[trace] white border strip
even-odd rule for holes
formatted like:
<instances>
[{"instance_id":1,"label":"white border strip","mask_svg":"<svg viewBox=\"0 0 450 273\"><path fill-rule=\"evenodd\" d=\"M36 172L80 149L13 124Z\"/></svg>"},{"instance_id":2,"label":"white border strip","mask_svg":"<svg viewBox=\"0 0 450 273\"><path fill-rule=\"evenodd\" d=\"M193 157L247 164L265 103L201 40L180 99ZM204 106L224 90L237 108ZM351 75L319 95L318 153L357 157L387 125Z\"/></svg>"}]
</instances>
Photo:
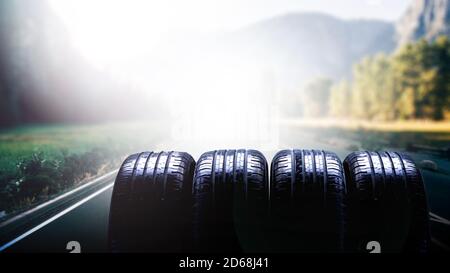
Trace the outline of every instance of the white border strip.
<instances>
[{"instance_id":1,"label":"white border strip","mask_svg":"<svg viewBox=\"0 0 450 273\"><path fill-rule=\"evenodd\" d=\"M42 208L47 206L68 196L77 192L98 182L101 180L118 172L118 169L117 169L95 179L72 190L56 197L55 198L37 206L16 216L1 223L0 224L0 228L5 226L14 221L27 215L29 215Z\"/></svg>"},{"instance_id":2,"label":"white border strip","mask_svg":"<svg viewBox=\"0 0 450 273\"><path fill-rule=\"evenodd\" d=\"M110 184L101 189L85 198L81 200L73 205L62 211L50 218L38 225L24 233L16 238L0 247L0 252L11 246L16 243L25 238L31 234L52 222L71 211L88 201L107 190L111 188L114 184L115 183L110 183Z\"/></svg>"}]
</instances>

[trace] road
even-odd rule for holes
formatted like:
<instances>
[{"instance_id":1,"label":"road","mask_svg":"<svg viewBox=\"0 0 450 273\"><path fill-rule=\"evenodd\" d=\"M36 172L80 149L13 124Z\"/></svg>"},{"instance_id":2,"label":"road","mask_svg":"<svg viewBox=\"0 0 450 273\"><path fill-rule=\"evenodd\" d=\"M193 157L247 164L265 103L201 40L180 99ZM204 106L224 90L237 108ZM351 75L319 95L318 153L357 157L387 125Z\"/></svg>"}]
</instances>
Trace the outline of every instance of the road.
<instances>
[{"instance_id":1,"label":"road","mask_svg":"<svg viewBox=\"0 0 450 273\"><path fill-rule=\"evenodd\" d=\"M110 173L80 187L11 220L0 224L0 251L9 252L70 252L66 248L68 242L73 241L80 242L81 252L107 252L107 234L110 200L116 171ZM448 221L448 202L441 203L448 197L444 193L448 191L447 178L431 172L424 171L423 174L426 181L434 183L426 183L432 213L430 214L433 244L432 248L433 252L450 252L450 221ZM435 187L445 187L445 192L440 189Z\"/></svg>"},{"instance_id":2,"label":"road","mask_svg":"<svg viewBox=\"0 0 450 273\"><path fill-rule=\"evenodd\" d=\"M71 192L56 202L48 204L38 210L13 221L11 224L15 226L10 228L7 233L3 231L2 236L0 250L7 252L69 252L66 248L68 242L72 241L76 241L80 243L82 252L103 252L107 251L107 234L110 200L112 192L112 188L116 173L115 171L97 179L87 187Z\"/></svg>"}]
</instances>

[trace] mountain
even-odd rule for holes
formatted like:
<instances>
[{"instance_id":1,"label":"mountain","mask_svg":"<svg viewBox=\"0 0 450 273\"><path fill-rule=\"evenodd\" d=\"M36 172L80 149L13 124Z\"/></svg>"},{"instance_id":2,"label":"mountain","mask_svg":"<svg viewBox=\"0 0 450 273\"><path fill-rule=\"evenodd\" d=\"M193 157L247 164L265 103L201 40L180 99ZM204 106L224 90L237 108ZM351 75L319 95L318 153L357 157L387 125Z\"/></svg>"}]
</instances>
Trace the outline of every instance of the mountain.
<instances>
[{"instance_id":1,"label":"mountain","mask_svg":"<svg viewBox=\"0 0 450 273\"><path fill-rule=\"evenodd\" d=\"M316 77L326 77L338 80L343 77L350 75L353 64L365 56L381 52L389 53L396 47L395 36L395 28L392 23L376 20L343 20L326 14L316 13L291 13L264 20L233 31L204 35L184 36L160 47L162 53L157 56L168 55L170 60L163 63L170 64L166 71L174 71L173 66L179 70L193 72L185 78L201 77L205 74L216 75L227 73L236 73L238 68L241 75L252 77L274 78L277 83L277 87L281 89L299 89L310 80ZM161 70L161 67L154 67L153 70ZM156 62L146 61L151 65ZM168 49L173 50L167 54Z\"/></svg>"},{"instance_id":2,"label":"mountain","mask_svg":"<svg viewBox=\"0 0 450 273\"><path fill-rule=\"evenodd\" d=\"M442 35L450 36L450 0L414 0L412 4L405 14L397 24L396 28L399 46L409 42L415 41L421 38L424 38L428 40L434 40L437 36Z\"/></svg>"},{"instance_id":3,"label":"mountain","mask_svg":"<svg viewBox=\"0 0 450 273\"><path fill-rule=\"evenodd\" d=\"M299 79L305 79L317 76L325 76L333 78L340 78L350 73L352 64L365 56L381 52L391 52L395 47L395 29L392 23L375 20L343 20L329 15L318 13L295 13L269 19L247 27L235 33L231 34L232 38L246 48L246 52L256 58L264 58L266 62L271 62L277 67L285 67L284 75Z\"/></svg>"}]
</instances>

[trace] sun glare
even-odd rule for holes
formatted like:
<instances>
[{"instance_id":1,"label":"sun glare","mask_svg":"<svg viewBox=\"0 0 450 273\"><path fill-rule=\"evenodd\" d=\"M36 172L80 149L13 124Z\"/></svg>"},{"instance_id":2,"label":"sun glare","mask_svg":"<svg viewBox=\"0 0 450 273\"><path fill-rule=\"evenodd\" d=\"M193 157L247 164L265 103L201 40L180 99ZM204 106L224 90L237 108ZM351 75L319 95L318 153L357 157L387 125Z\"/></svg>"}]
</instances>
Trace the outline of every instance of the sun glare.
<instances>
[{"instance_id":1,"label":"sun glare","mask_svg":"<svg viewBox=\"0 0 450 273\"><path fill-rule=\"evenodd\" d=\"M172 137L175 141L193 144L203 148L207 146L237 147L246 145L272 147L276 138L276 128L274 124L273 97L264 85L265 67L261 66L261 60L241 61L234 51L222 50L221 45L205 47L191 36L191 28L207 30L211 27L204 21L214 23L214 16L220 10L208 1L198 0L193 4L187 1L147 1L133 0L129 1L111 0L49 0L53 8L67 26L74 46L94 65L101 68L140 88L142 93L138 97L152 101L156 92L163 99L157 103L170 102L166 107L171 110ZM167 38L179 37L180 33L185 39L175 43L175 49L166 47L164 43ZM197 44L206 48L206 52L197 52L195 56L190 55L193 46L196 53ZM201 7L209 8L206 13Z\"/></svg>"},{"instance_id":2,"label":"sun glare","mask_svg":"<svg viewBox=\"0 0 450 273\"><path fill-rule=\"evenodd\" d=\"M164 1L146 1L132 0L128 1L112 0L49 0L54 10L61 18L69 30L74 45L90 60L95 64L106 65L113 65L114 63L139 57L149 51L158 41L167 29L164 28L170 27L168 23L172 19L168 7Z\"/></svg>"}]
</instances>

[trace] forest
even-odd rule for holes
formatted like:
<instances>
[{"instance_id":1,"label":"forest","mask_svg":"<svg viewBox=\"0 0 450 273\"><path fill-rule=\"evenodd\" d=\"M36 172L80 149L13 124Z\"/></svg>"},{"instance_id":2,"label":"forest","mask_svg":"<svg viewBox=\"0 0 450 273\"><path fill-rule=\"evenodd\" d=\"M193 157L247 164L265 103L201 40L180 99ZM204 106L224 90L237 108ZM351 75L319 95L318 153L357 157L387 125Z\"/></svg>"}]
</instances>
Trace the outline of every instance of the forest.
<instances>
[{"instance_id":1,"label":"forest","mask_svg":"<svg viewBox=\"0 0 450 273\"><path fill-rule=\"evenodd\" d=\"M309 84L305 91L309 94L316 94L312 96L312 101L317 101L317 95L322 94L321 98L328 96L328 115L332 117L387 121L398 120L450 120L450 42L447 36L442 36L431 43L424 40L406 45L390 55L380 54L364 58L353 67L351 79L341 81L333 85L330 80L320 79Z\"/></svg>"}]
</instances>

